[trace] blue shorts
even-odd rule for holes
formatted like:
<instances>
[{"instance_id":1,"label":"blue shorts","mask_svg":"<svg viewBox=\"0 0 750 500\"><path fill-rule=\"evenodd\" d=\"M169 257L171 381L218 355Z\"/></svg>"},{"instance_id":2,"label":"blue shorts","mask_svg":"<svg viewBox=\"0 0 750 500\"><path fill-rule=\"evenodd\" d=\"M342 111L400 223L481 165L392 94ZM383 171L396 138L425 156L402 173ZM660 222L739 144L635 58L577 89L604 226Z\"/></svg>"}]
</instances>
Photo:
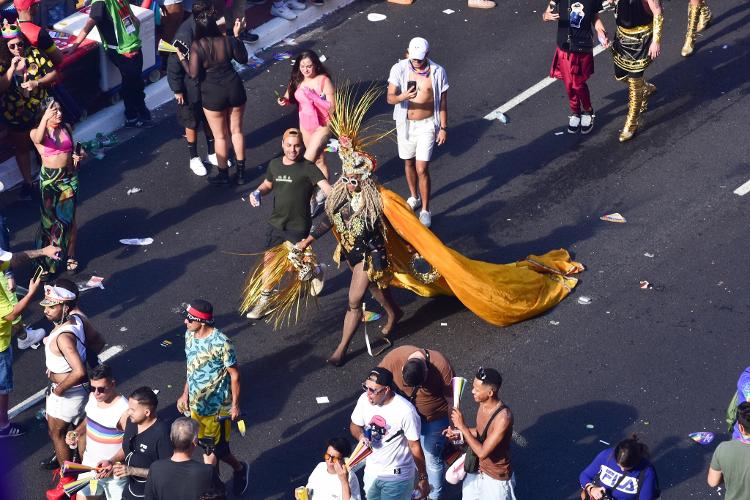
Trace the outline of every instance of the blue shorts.
<instances>
[{"instance_id":1,"label":"blue shorts","mask_svg":"<svg viewBox=\"0 0 750 500\"><path fill-rule=\"evenodd\" d=\"M13 359L12 350L12 346L10 346L4 351L0 352L0 395L6 395L13 391L13 380L12 365Z\"/></svg>"}]
</instances>

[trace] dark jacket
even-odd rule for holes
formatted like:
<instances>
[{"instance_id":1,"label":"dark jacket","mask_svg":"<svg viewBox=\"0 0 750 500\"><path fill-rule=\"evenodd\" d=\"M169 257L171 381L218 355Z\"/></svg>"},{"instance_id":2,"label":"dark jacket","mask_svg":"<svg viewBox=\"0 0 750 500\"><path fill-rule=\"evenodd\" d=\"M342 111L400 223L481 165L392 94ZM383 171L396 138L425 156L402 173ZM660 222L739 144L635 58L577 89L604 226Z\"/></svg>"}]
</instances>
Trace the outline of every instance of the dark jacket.
<instances>
[{"instance_id":1,"label":"dark jacket","mask_svg":"<svg viewBox=\"0 0 750 500\"><path fill-rule=\"evenodd\" d=\"M186 101L192 104L201 103L200 82L196 79L192 79L185 71L176 54L170 54L168 61L167 72L168 83L171 90L175 93L181 93L186 94ZM182 42L186 47L190 48L193 41L195 30L195 22L192 16L183 22L177 31L174 40Z\"/></svg>"}]
</instances>

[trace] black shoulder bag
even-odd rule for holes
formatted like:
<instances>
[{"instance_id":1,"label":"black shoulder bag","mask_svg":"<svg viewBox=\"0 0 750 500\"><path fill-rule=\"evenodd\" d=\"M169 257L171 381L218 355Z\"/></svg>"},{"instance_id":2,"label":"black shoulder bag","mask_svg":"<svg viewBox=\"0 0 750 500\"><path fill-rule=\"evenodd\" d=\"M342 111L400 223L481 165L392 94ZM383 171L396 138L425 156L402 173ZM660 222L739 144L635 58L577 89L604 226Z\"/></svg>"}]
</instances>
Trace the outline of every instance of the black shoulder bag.
<instances>
[{"instance_id":1,"label":"black shoulder bag","mask_svg":"<svg viewBox=\"0 0 750 500\"><path fill-rule=\"evenodd\" d=\"M465 449L466 456L464 463L464 471L467 473L477 473L479 469L479 459L475 452L471 448L467 442ZM487 422L481 435L476 437L482 444L487 437L487 433L490 425L494 419L503 409L508 407L503 404L495 410Z\"/></svg>"}]
</instances>

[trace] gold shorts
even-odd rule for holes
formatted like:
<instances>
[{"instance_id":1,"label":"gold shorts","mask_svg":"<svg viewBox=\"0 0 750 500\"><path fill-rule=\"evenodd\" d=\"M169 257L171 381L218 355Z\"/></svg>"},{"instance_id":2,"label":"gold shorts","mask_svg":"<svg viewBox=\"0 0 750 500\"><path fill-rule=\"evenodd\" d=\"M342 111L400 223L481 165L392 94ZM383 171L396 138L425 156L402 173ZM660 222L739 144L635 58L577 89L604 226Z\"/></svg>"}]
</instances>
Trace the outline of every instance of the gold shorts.
<instances>
[{"instance_id":1,"label":"gold shorts","mask_svg":"<svg viewBox=\"0 0 750 500\"><path fill-rule=\"evenodd\" d=\"M228 443L230 438L232 423L230 417L219 422L219 417L228 417L230 412L220 411L218 415L206 416L200 416L191 410L191 418L197 421L199 425L198 438L210 437L214 439L214 443L217 445L223 442Z\"/></svg>"}]
</instances>

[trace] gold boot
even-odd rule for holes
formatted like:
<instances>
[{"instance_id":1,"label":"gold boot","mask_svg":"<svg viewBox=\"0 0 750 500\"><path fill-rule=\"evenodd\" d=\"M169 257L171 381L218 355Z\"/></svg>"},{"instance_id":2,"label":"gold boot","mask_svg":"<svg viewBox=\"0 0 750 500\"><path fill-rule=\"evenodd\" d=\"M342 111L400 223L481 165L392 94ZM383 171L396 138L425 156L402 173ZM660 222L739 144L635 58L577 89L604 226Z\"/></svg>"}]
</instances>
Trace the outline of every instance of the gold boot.
<instances>
[{"instance_id":1,"label":"gold boot","mask_svg":"<svg viewBox=\"0 0 750 500\"><path fill-rule=\"evenodd\" d=\"M695 40L701 7L701 6L690 4L688 6L688 22L686 35L684 44L681 50L681 56L686 57L693 53Z\"/></svg>"},{"instance_id":2,"label":"gold boot","mask_svg":"<svg viewBox=\"0 0 750 500\"><path fill-rule=\"evenodd\" d=\"M628 78L629 94L629 103L628 112L624 126L619 136L619 141L624 142L631 139L637 131L639 117L643 106L644 96L644 81L642 77L640 78Z\"/></svg>"},{"instance_id":3,"label":"gold boot","mask_svg":"<svg viewBox=\"0 0 750 500\"><path fill-rule=\"evenodd\" d=\"M656 93L657 89L656 86L649 82L645 81L645 76L643 79L643 96L641 106L641 114L645 113L647 109L648 100L652 95Z\"/></svg>"},{"instance_id":4,"label":"gold boot","mask_svg":"<svg viewBox=\"0 0 750 500\"><path fill-rule=\"evenodd\" d=\"M701 32L707 28L710 24L712 19L712 14L705 0L702 0L700 7L700 11L698 23L697 28L697 32Z\"/></svg>"}]
</instances>

